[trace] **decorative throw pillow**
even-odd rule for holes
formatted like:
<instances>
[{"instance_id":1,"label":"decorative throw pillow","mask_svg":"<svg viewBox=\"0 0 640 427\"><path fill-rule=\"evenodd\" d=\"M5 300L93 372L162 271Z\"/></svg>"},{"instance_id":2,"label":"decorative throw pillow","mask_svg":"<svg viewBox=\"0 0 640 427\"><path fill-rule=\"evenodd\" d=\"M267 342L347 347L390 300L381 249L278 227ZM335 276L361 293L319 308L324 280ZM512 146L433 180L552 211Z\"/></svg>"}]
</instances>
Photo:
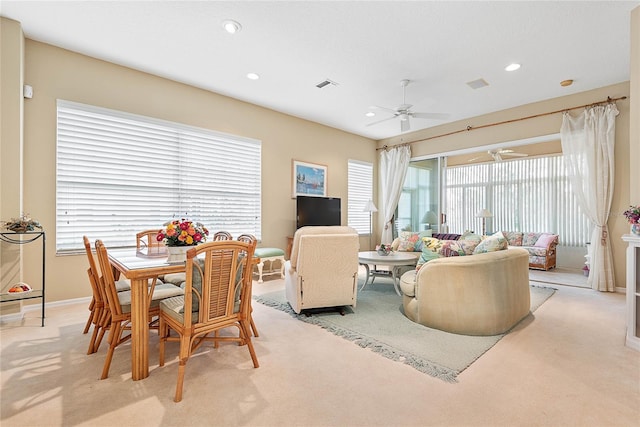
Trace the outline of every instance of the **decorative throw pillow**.
<instances>
[{"instance_id":1,"label":"decorative throw pillow","mask_svg":"<svg viewBox=\"0 0 640 427\"><path fill-rule=\"evenodd\" d=\"M522 232L512 231L503 231L503 233L508 242L508 245L513 246L522 246L523 240L523 234Z\"/></svg>"},{"instance_id":2,"label":"decorative throw pillow","mask_svg":"<svg viewBox=\"0 0 640 427\"><path fill-rule=\"evenodd\" d=\"M423 247L422 253L418 261L416 266L416 270L418 270L426 263L434 259L440 258L443 256L438 253L434 251L427 247Z\"/></svg>"},{"instance_id":3,"label":"decorative throw pillow","mask_svg":"<svg viewBox=\"0 0 640 427\"><path fill-rule=\"evenodd\" d=\"M432 237L424 237L420 240L422 240L422 250L423 252L427 249L433 252L438 252L439 249L442 245L442 241L436 238Z\"/></svg>"},{"instance_id":4,"label":"decorative throw pillow","mask_svg":"<svg viewBox=\"0 0 640 427\"><path fill-rule=\"evenodd\" d=\"M463 240L474 241L478 243L482 241L483 240L483 236L476 234L473 231L467 230L460 236L459 240Z\"/></svg>"},{"instance_id":5,"label":"decorative throw pillow","mask_svg":"<svg viewBox=\"0 0 640 427\"><path fill-rule=\"evenodd\" d=\"M455 242L459 245L459 246L462 252L460 255L471 255L473 254L475 249L481 242L482 241L470 240L459 240Z\"/></svg>"},{"instance_id":6,"label":"decorative throw pillow","mask_svg":"<svg viewBox=\"0 0 640 427\"><path fill-rule=\"evenodd\" d=\"M502 250L506 250L508 247L508 243L502 232L497 232L490 236L489 236L479 243L477 247L474 249L473 254L477 254L496 251Z\"/></svg>"},{"instance_id":7,"label":"decorative throw pillow","mask_svg":"<svg viewBox=\"0 0 640 427\"><path fill-rule=\"evenodd\" d=\"M432 237L432 232L434 232L430 229L428 230L424 230L419 232L419 238L414 248L414 250L419 252L422 251L423 241L422 239L425 237Z\"/></svg>"},{"instance_id":8,"label":"decorative throw pillow","mask_svg":"<svg viewBox=\"0 0 640 427\"><path fill-rule=\"evenodd\" d=\"M400 233L398 245L396 250L401 251L412 252L417 250L416 246L420 247L420 238L419 233L415 232L408 232L404 231Z\"/></svg>"},{"instance_id":9,"label":"decorative throw pillow","mask_svg":"<svg viewBox=\"0 0 640 427\"><path fill-rule=\"evenodd\" d=\"M545 233L540 236L536 242L534 246L537 247L541 247L545 248L549 246L550 243L554 241L557 237L556 235L551 234L547 234Z\"/></svg>"},{"instance_id":10,"label":"decorative throw pillow","mask_svg":"<svg viewBox=\"0 0 640 427\"><path fill-rule=\"evenodd\" d=\"M522 244L522 246L534 246L535 243L538 239L541 234L542 233L531 232L527 232L529 233L523 233Z\"/></svg>"}]
</instances>

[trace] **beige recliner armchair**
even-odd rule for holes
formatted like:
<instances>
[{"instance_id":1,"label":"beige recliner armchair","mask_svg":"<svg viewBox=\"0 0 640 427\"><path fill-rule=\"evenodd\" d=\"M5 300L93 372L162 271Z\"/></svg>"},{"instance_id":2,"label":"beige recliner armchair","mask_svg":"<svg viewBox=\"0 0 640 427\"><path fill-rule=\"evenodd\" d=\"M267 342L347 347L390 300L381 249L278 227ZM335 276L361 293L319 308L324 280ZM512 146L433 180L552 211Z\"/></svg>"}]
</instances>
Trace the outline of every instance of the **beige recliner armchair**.
<instances>
[{"instance_id":1,"label":"beige recliner armchair","mask_svg":"<svg viewBox=\"0 0 640 427\"><path fill-rule=\"evenodd\" d=\"M295 312L300 313L303 309L343 306L347 305L355 307L357 295L359 236L353 228L344 226L309 226L298 229L294 236L290 260L285 262L285 292L287 300Z\"/></svg>"}]
</instances>

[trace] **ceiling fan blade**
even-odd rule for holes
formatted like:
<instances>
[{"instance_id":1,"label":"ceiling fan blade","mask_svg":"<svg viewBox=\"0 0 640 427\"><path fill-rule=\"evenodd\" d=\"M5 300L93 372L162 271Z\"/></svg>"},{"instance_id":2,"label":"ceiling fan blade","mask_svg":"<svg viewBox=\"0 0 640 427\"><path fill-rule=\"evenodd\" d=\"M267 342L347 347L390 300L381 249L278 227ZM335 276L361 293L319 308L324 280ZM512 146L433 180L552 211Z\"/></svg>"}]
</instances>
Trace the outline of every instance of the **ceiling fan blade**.
<instances>
[{"instance_id":1,"label":"ceiling fan blade","mask_svg":"<svg viewBox=\"0 0 640 427\"><path fill-rule=\"evenodd\" d=\"M470 159L466 161L469 162L474 162L474 161L482 159L484 156L483 154L482 156L478 156Z\"/></svg>"},{"instance_id":2,"label":"ceiling fan blade","mask_svg":"<svg viewBox=\"0 0 640 427\"><path fill-rule=\"evenodd\" d=\"M416 118L428 119L443 120L450 118L450 114L446 113L411 113L412 116Z\"/></svg>"},{"instance_id":3,"label":"ceiling fan blade","mask_svg":"<svg viewBox=\"0 0 640 427\"><path fill-rule=\"evenodd\" d=\"M391 120L396 118L397 117L393 116L381 120L366 124L367 128L368 126L372 126L386 121Z\"/></svg>"},{"instance_id":4,"label":"ceiling fan blade","mask_svg":"<svg viewBox=\"0 0 640 427\"><path fill-rule=\"evenodd\" d=\"M406 120L401 120L401 132L405 132L409 130L410 130L410 124L409 119L407 116Z\"/></svg>"},{"instance_id":5,"label":"ceiling fan blade","mask_svg":"<svg viewBox=\"0 0 640 427\"><path fill-rule=\"evenodd\" d=\"M508 153L503 152L499 154L501 154L506 156L517 157L525 157L529 154L521 153L512 152Z\"/></svg>"},{"instance_id":6,"label":"ceiling fan blade","mask_svg":"<svg viewBox=\"0 0 640 427\"><path fill-rule=\"evenodd\" d=\"M385 107L375 105L371 107L377 109L378 109L390 112L394 114L398 113L397 112L397 110Z\"/></svg>"}]
</instances>

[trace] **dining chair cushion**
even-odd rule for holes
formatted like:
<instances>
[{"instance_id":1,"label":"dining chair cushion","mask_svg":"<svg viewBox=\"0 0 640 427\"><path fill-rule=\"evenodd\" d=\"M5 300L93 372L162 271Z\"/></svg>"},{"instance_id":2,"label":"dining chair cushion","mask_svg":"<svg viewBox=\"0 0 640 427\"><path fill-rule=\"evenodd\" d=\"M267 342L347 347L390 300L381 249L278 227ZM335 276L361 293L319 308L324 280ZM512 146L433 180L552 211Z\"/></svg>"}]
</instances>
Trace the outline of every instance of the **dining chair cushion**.
<instances>
[{"instance_id":1,"label":"dining chair cushion","mask_svg":"<svg viewBox=\"0 0 640 427\"><path fill-rule=\"evenodd\" d=\"M127 291L131 289L130 282L129 280L124 279L115 281L115 284L117 292Z\"/></svg>"},{"instance_id":2,"label":"dining chair cushion","mask_svg":"<svg viewBox=\"0 0 640 427\"><path fill-rule=\"evenodd\" d=\"M164 283L170 283L174 285L179 286L183 285L186 280L186 273L182 272L178 273L172 273L164 275L163 278Z\"/></svg>"},{"instance_id":3,"label":"dining chair cushion","mask_svg":"<svg viewBox=\"0 0 640 427\"><path fill-rule=\"evenodd\" d=\"M126 291L131 289L130 282L130 280L126 279L121 279L116 281L115 280L116 291L119 292ZM163 281L159 279L156 279L156 286L159 285L163 284ZM149 279L149 287L152 283L154 279Z\"/></svg>"},{"instance_id":4,"label":"dining chair cushion","mask_svg":"<svg viewBox=\"0 0 640 427\"><path fill-rule=\"evenodd\" d=\"M180 295L165 299L160 302L160 310L168 315L181 324L184 324L184 303L185 305L184 295ZM199 313L198 311L192 311L192 320L197 321Z\"/></svg>"},{"instance_id":5,"label":"dining chair cushion","mask_svg":"<svg viewBox=\"0 0 640 427\"><path fill-rule=\"evenodd\" d=\"M150 304L151 309L152 308L158 307L161 301L165 299L181 295L184 295L184 290L171 284L156 284ZM131 313L131 291L123 291L118 293L118 297L123 313Z\"/></svg>"}]
</instances>

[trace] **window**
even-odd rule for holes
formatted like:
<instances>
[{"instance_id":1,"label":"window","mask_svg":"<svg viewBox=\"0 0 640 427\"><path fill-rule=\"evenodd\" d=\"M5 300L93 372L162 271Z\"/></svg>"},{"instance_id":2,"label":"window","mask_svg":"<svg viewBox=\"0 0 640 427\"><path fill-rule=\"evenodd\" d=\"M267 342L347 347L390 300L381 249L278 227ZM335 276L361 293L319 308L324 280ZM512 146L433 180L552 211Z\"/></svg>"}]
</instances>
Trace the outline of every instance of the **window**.
<instances>
[{"instance_id":1,"label":"window","mask_svg":"<svg viewBox=\"0 0 640 427\"><path fill-rule=\"evenodd\" d=\"M487 219L487 231L553 232L560 235L561 244L565 246L584 246L588 240L591 227L588 218L581 210L568 182L562 155L556 155L490 163L451 167L446 169L446 196L448 223L452 232L460 233L466 230L481 231L482 225L481 219L475 216L482 209L486 207L494 216Z\"/></svg>"},{"instance_id":2,"label":"window","mask_svg":"<svg viewBox=\"0 0 640 427\"><path fill-rule=\"evenodd\" d=\"M202 222L212 232L224 230L236 235L247 232L261 239L261 141L229 135L151 118L59 100L57 107L57 136L56 251L60 253L82 249L82 236L86 234L92 239L101 238L109 247L122 247L135 245L135 233L146 229L161 228L164 223L174 218L186 217Z\"/></svg>"},{"instance_id":3,"label":"window","mask_svg":"<svg viewBox=\"0 0 640 427\"><path fill-rule=\"evenodd\" d=\"M373 164L354 160L348 160L348 225L356 230L360 234L368 235L370 232L370 213L364 211L366 203L373 198Z\"/></svg>"}]
</instances>

